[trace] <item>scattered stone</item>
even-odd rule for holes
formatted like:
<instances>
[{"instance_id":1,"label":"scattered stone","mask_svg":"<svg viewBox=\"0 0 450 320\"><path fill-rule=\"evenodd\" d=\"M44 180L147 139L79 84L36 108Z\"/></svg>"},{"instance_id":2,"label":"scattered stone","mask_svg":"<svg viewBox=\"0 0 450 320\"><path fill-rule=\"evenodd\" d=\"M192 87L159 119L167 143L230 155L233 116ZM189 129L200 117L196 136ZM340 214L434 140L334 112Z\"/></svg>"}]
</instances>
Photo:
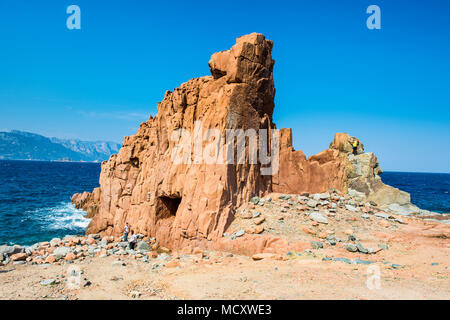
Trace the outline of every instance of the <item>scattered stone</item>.
<instances>
[{"instance_id":1,"label":"scattered stone","mask_svg":"<svg viewBox=\"0 0 450 320\"><path fill-rule=\"evenodd\" d=\"M67 247L57 247L53 252L53 257L54 257L56 261L60 260L60 259L65 257L70 251L71 253L71 249Z\"/></svg>"},{"instance_id":2,"label":"scattered stone","mask_svg":"<svg viewBox=\"0 0 450 320\"><path fill-rule=\"evenodd\" d=\"M150 245L147 242L143 241L139 241L136 246L136 250L140 252L145 252L143 253L150 251L151 249Z\"/></svg>"},{"instance_id":3,"label":"scattered stone","mask_svg":"<svg viewBox=\"0 0 450 320\"><path fill-rule=\"evenodd\" d=\"M317 233L313 230L312 230L309 228L305 226L303 226L301 230L306 233L309 234L314 235Z\"/></svg>"},{"instance_id":4,"label":"scattered stone","mask_svg":"<svg viewBox=\"0 0 450 320\"><path fill-rule=\"evenodd\" d=\"M350 259L346 258L334 258L333 261L342 262L346 262L344 263L350 264L352 263Z\"/></svg>"},{"instance_id":5,"label":"scattered stone","mask_svg":"<svg viewBox=\"0 0 450 320\"><path fill-rule=\"evenodd\" d=\"M345 208L350 211L352 212L356 212L360 211L360 209L352 205L345 205Z\"/></svg>"},{"instance_id":6,"label":"scattered stone","mask_svg":"<svg viewBox=\"0 0 450 320\"><path fill-rule=\"evenodd\" d=\"M354 265L355 264L360 264L369 265L373 263L375 263L375 261L372 261L362 260L358 258L356 259L355 259L352 261Z\"/></svg>"},{"instance_id":7,"label":"scattered stone","mask_svg":"<svg viewBox=\"0 0 450 320\"><path fill-rule=\"evenodd\" d=\"M317 241L312 241L311 244L313 249L319 249L324 247L322 243Z\"/></svg>"},{"instance_id":8,"label":"scattered stone","mask_svg":"<svg viewBox=\"0 0 450 320\"><path fill-rule=\"evenodd\" d=\"M401 218L399 217L397 218L396 218L393 220L401 224L405 224Z\"/></svg>"},{"instance_id":9,"label":"scattered stone","mask_svg":"<svg viewBox=\"0 0 450 320\"><path fill-rule=\"evenodd\" d=\"M250 219L254 217L254 213L253 215L252 213L247 211L244 211L240 213L239 216L243 219Z\"/></svg>"},{"instance_id":10,"label":"scattered stone","mask_svg":"<svg viewBox=\"0 0 450 320\"><path fill-rule=\"evenodd\" d=\"M324 216L321 214L316 212L312 212L310 215L310 218L315 221L319 223L328 224L328 219Z\"/></svg>"},{"instance_id":11,"label":"scattered stone","mask_svg":"<svg viewBox=\"0 0 450 320\"><path fill-rule=\"evenodd\" d=\"M22 248L19 246L11 246L3 245L1 246L0 247L0 255L5 255L10 256L14 254L21 253L22 253Z\"/></svg>"},{"instance_id":12,"label":"scattered stone","mask_svg":"<svg viewBox=\"0 0 450 320\"><path fill-rule=\"evenodd\" d=\"M277 255L273 253L258 253L253 255L252 258L254 261L258 261L260 260L273 258Z\"/></svg>"},{"instance_id":13,"label":"scattered stone","mask_svg":"<svg viewBox=\"0 0 450 320\"><path fill-rule=\"evenodd\" d=\"M256 219L255 218L254 223L255 225L259 225L265 221L265 218L264 217L260 217Z\"/></svg>"},{"instance_id":14,"label":"scattered stone","mask_svg":"<svg viewBox=\"0 0 450 320\"><path fill-rule=\"evenodd\" d=\"M55 262L56 260L54 256L52 255L51 255L47 257L44 262L46 263L44 264L51 264Z\"/></svg>"},{"instance_id":15,"label":"scattered stone","mask_svg":"<svg viewBox=\"0 0 450 320\"><path fill-rule=\"evenodd\" d=\"M380 218L389 219L389 217L390 215L385 213L377 212L379 213L375 213L375 216Z\"/></svg>"},{"instance_id":16,"label":"scattered stone","mask_svg":"<svg viewBox=\"0 0 450 320\"><path fill-rule=\"evenodd\" d=\"M366 254L368 254L369 253L367 249L362 246L363 245L359 243L361 242L356 242L356 246L359 252Z\"/></svg>"},{"instance_id":17,"label":"scattered stone","mask_svg":"<svg viewBox=\"0 0 450 320\"><path fill-rule=\"evenodd\" d=\"M300 195L301 196L297 196L297 201L305 203L303 202L305 202L309 201L309 197Z\"/></svg>"},{"instance_id":18,"label":"scattered stone","mask_svg":"<svg viewBox=\"0 0 450 320\"><path fill-rule=\"evenodd\" d=\"M352 252L357 252L358 250L357 246L353 244L347 244L345 248L346 248L347 251Z\"/></svg>"},{"instance_id":19,"label":"scattered stone","mask_svg":"<svg viewBox=\"0 0 450 320\"><path fill-rule=\"evenodd\" d=\"M318 193L313 195L313 199L317 201L321 200L325 200L330 199L330 194L328 193Z\"/></svg>"},{"instance_id":20,"label":"scattered stone","mask_svg":"<svg viewBox=\"0 0 450 320\"><path fill-rule=\"evenodd\" d=\"M171 253L171 250L165 247L159 247L159 251L163 253L167 253L167 254Z\"/></svg>"},{"instance_id":21,"label":"scattered stone","mask_svg":"<svg viewBox=\"0 0 450 320\"><path fill-rule=\"evenodd\" d=\"M122 261L115 261L111 264L114 266L126 266L126 263Z\"/></svg>"},{"instance_id":22,"label":"scattered stone","mask_svg":"<svg viewBox=\"0 0 450 320\"><path fill-rule=\"evenodd\" d=\"M65 257L65 260L68 261L72 261L76 259L77 257L73 252L69 252Z\"/></svg>"},{"instance_id":23,"label":"scattered stone","mask_svg":"<svg viewBox=\"0 0 450 320\"><path fill-rule=\"evenodd\" d=\"M245 234L245 230L244 229L240 229L231 236L232 239L236 239L235 238L243 236Z\"/></svg>"},{"instance_id":24,"label":"scattered stone","mask_svg":"<svg viewBox=\"0 0 450 320\"><path fill-rule=\"evenodd\" d=\"M44 280L40 281L40 284L43 286L52 286L56 284L56 280L54 279L46 279L48 280Z\"/></svg>"},{"instance_id":25,"label":"scattered stone","mask_svg":"<svg viewBox=\"0 0 450 320\"><path fill-rule=\"evenodd\" d=\"M11 261L15 262L16 261L20 261L27 260L25 259L29 256L25 253L17 253L10 256Z\"/></svg>"},{"instance_id":26,"label":"scattered stone","mask_svg":"<svg viewBox=\"0 0 450 320\"><path fill-rule=\"evenodd\" d=\"M256 226L255 226L254 230L256 234L259 234L263 232L264 230L264 226L262 225L258 225Z\"/></svg>"},{"instance_id":27,"label":"scattered stone","mask_svg":"<svg viewBox=\"0 0 450 320\"><path fill-rule=\"evenodd\" d=\"M259 197L253 197L253 199L252 197L250 201L255 205L259 203L258 202L260 201L260 198Z\"/></svg>"},{"instance_id":28,"label":"scattered stone","mask_svg":"<svg viewBox=\"0 0 450 320\"><path fill-rule=\"evenodd\" d=\"M328 244L332 246L335 246L336 245L336 241L334 239L330 239L329 241L328 239Z\"/></svg>"},{"instance_id":29,"label":"scattered stone","mask_svg":"<svg viewBox=\"0 0 450 320\"><path fill-rule=\"evenodd\" d=\"M307 206L308 206L312 208L313 208L317 207L318 203L316 200L311 199L307 202Z\"/></svg>"}]
</instances>

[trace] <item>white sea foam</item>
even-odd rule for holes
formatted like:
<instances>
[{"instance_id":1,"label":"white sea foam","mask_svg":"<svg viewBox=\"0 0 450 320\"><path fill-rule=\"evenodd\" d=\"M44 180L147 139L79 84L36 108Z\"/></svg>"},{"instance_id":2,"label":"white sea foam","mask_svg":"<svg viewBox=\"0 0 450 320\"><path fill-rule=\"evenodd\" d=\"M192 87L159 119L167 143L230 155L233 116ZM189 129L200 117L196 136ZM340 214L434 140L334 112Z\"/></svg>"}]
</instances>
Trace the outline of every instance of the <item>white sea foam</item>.
<instances>
[{"instance_id":1,"label":"white sea foam","mask_svg":"<svg viewBox=\"0 0 450 320\"><path fill-rule=\"evenodd\" d=\"M90 221L91 220L85 217L85 212L81 210L76 209L73 204L66 202L54 207L48 208L44 208L34 211L35 219L41 221L41 229L46 231L53 230L75 230L86 229Z\"/></svg>"}]
</instances>

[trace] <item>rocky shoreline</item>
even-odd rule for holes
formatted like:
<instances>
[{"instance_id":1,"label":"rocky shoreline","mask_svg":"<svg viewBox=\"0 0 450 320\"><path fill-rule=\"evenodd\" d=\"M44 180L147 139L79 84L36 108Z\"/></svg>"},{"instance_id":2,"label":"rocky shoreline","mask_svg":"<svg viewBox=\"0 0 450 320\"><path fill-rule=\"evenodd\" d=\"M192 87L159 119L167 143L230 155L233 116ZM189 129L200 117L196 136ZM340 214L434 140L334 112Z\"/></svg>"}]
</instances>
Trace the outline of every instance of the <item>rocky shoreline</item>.
<instances>
[{"instance_id":1,"label":"rocky shoreline","mask_svg":"<svg viewBox=\"0 0 450 320\"><path fill-rule=\"evenodd\" d=\"M0 279L4 284L0 290L0 298L18 298L24 295L28 298L107 299L122 298L271 299L330 298L344 299L375 298L448 298L450 290L448 280L450 235L449 214L437 215L413 205L409 194L383 183L379 175L383 172L373 152L366 152L360 140L345 133L337 133L327 149L306 159L304 152L294 150L291 129L277 130L272 120L275 91L273 76L272 42L260 34L254 33L238 38L232 49L213 54L209 63L211 75L190 80L173 91L167 91L158 107L158 114L142 124L136 134L125 138L121 150L102 163L99 188L73 196L72 201L77 208L85 210L91 219L86 236L69 236L28 246L0 246ZM280 167L270 175L263 174L266 164L247 161L242 164L175 162L169 156L179 148L170 137L181 128L188 133L197 132L197 122L224 135L230 128L279 133L279 141L272 141L271 156L278 155L274 165ZM375 292L366 285L368 267L374 266L384 277L382 283L387 289ZM121 239L126 223L140 237L133 251ZM250 156L250 147L244 143L245 158ZM69 279L79 281L71 288ZM206 140L201 142L201 147L208 147Z\"/></svg>"},{"instance_id":2,"label":"rocky shoreline","mask_svg":"<svg viewBox=\"0 0 450 320\"><path fill-rule=\"evenodd\" d=\"M374 203L357 201L354 197L340 195L335 189L328 192L316 194L271 194L263 198L255 197L237 209L235 219L221 239L208 248L186 246L176 252L164 247L155 239L140 234L135 250L130 250L127 243L118 238L96 234L84 236L68 236L27 247L13 246L0 246L0 280L4 284L0 290L0 299L172 299L197 298L233 299L237 297L270 299L285 298L305 298L297 293L312 285L320 295L310 294L305 297L328 298L430 298L449 299L448 277L449 273L448 240L450 236L449 225L438 222L427 221L416 215L400 215L380 208ZM365 287L366 268L370 266L380 268L385 286L399 287L398 296L389 291L368 291ZM224 277L237 277L241 295L233 295L225 282L215 285L218 272ZM284 280L300 272L302 280L305 274L310 274L301 287L288 285ZM346 292L351 292L344 280L350 276L359 288L357 292L347 297ZM249 279L264 286L273 286L271 294L253 287ZM340 293L327 291L330 282L344 288ZM199 288L196 279L202 273L208 286ZM317 273L321 274L324 280L307 281ZM268 280L265 274L274 272L278 280ZM406 283L415 282L415 289L410 292ZM285 290L277 292L278 286L287 286ZM185 282L189 283L191 291L187 290ZM77 279L75 288L70 286ZM244 243L248 250L242 250ZM266 270L261 275L258 270Z\"/></svg>"},{"instance_id":3,"label":"rocky shoreline","mask_svg":"<svg viewBox=\"0 0 450 320\"><path fill-rule=\"evenodd\" d=\"M331 188L330 192L313 194L305 193L298 195L272 194L264 198L254 197L236 211L235 219L227 231L211 248L252 256L257 260L273 255L283 260L283 256L290 256L295 248L306 253L326 247L343 248L349 252L357 252L369 255L374 255L387 247L384 243L380 243L373 247L364 247L357 239L365 233L386 231L395 232L403 225L415 220L449 224L450 215L442 214L440 219L431 218L437 214L420 209L407 212L403 209L399 211L396 206L389 205L383 210L374 202L358 201L358 197L347 195L340 195L337 190ZM111 256L119 260L125 256L131 256L137 260L147 263L160 256L175 265L181 256L193 254L201 259L207 256L205 248L187 246L173 253L169 248L161 246L157 239L138 234L138 240L135 250L129 249L128 242L122 242L120 237L106 236L102 237L98 234L90 234L86 236L67 236L62 239L57 238L25 247L17 245L10 246L4 245L0 246L0 264L4 266L9 264L16 265L28 264L32 265L69 264L96 257L102 258ZM263 245L254 239L271 239L269 245ZM245 245L245 250L240 245L242 241Z\"/></svg>"}]
</instances>

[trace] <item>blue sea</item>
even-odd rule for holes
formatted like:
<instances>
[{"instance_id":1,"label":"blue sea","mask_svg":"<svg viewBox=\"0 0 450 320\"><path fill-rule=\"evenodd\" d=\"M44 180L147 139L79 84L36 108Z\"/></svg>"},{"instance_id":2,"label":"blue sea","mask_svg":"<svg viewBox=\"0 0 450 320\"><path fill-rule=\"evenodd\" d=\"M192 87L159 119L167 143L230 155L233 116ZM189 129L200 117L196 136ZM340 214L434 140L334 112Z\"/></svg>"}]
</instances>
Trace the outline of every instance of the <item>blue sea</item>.
<instances>
[{"instance_id":1,"label":"blue sea","mask_svg":"<svg viewBox=\"0 0 450 320\"><path fill-rule=\"evenodd\" d=\"M85 218L85 212L76 209L71 203L71 198L74 193L90 191L99 185L100 163L21 161L0 160L0 245L5 243L10 244L30 245L42 241L48 241L53 238L68 235L84 234L90 220Z\"/></svg>"},{"instance_id":2,"label":"blue sea","mask_svg":"<svg viewBox=\"0 0 450 320\"><path fill-rule=\"evenodd\" d=\"M100 163L80 163L0 160L0 244L12 244L29 245L42 241L47 241L55 237L61 237L68 235L84 234L89 222L83 211L75 209L70 200L72 195L77 192L90 191L99 185ZM450 212L450 174L384 172L381 177L384 182L411 193L413 203L424 209L439 212Z\"/></svg>"}]
</instances>

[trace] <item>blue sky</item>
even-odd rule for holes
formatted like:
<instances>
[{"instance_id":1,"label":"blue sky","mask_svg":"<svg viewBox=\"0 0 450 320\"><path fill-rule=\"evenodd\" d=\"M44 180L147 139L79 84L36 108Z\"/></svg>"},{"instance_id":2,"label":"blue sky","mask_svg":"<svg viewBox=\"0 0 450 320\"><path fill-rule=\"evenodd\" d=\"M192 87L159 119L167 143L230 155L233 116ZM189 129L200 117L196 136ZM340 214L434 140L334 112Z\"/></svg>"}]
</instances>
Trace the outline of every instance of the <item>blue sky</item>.
<instances>
[{"instance_id":1,"label":"blue sky","mask_svg":"<svg viewBox=\"0 0 450 320\"><path fill-rule=\"evenodd\" d=\"M368 151L376 152L383 170L435 172L450 172L450 36L449 1L381 1L377 0L365 1L182 1L104 1L96 0L46 1L0 0L0 130L18 129L65 138L122 141L122 136L134 134L140 123L156 112L156 103L162 100L165 92L192 78L209 75L208 61L212 53L230 48L238 36L257 31L274 41L276 104L274 118L278 128L293 127L295 149L302 149L308 156L326 148L336 132L346 132L360 138ZM81 9L81 30L68 30L66 26L66 7L76 3ZM366 26L366 7L376 3L381 9L381 30L369 30Z\"/></svg>"}]
</instances>

